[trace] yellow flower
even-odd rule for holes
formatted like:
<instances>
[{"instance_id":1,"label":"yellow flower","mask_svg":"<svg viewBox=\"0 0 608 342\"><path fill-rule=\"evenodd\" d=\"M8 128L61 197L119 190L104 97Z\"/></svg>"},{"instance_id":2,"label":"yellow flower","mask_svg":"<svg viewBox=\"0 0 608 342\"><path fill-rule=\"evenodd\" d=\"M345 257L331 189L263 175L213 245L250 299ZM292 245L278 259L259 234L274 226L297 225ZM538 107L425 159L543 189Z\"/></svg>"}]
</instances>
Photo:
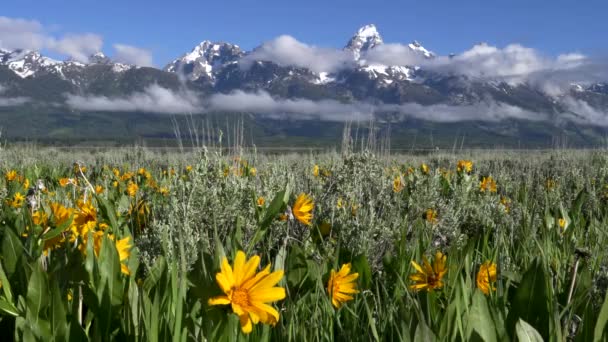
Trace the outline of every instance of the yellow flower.
<instances>
[{"instance_id":1,"label":"yellow flower","mask_svg":"<svg viewBox=\"0 0 608 342\"><path fill-rule=\"evenodd\" d=\"M18 208L22 207L25 200L25 196L23 196L20 192L16 192L13 196L13 200L11 201L9 200L8 202L9 206L13 207L14 208Z\"/></svg>"},{"instance_id":2,"label":"yellow flower","mask_svg":"<svg viewBox=\"0 0 608 342\"><path fill-rule=\"evenodd\" d=\"M5 178L7 182L14 181L17 177L18 175L16 171L14 170L10 170L5 173Z\"/></svg>"},{"instance_id":3,"label":"yellow flower","mask_svg":"<svg viewBox=\"0 0 608 342\"><path fill-rule=\"evenodd\" d=\"M126 261L129 258L132 245L130 243L130 237L126 237L122 239L117 241L116 241L115 245L119 255L119 259L121 263L121 272L126 275L130 275L130 271L125 263L122 262Z\"/></svg>"},{"instance_id":4,"label":"yellow flower","mask_svg":"<svg viewBox=\"0 0 608 342\"><path fill-rule=\"evenodd\" d=\"M327 286L327 290L333 305L336 308L340 308L343 303L353 299L352 294L355 294L359 292L356 288L356 280L360 274L356 273L349 274L351 270L351 264L348 263L343 265L338 272L332 269L330 273L330 277Z\"/></svg>"},{"instance_id":5,"label":"yellow flower","mask_svg":"<svg viewBox=\"0 0 608 342\"><path fill-rule=\"evenodd\" d=\"M138 175L145 176L146 172L146 169L142 167L143 168L139 168L138 173Z\"/></svg>"},{"instance_id":6,"label":"yellow flower","mask_svg":"<svg viewBox=\"0 0 608 342\"><path fill-rule=\"evenodd\" d=\"M556 181L554 179L550 178L548 178L545 183L545 186L547 190L552 190L554 189L556 185Z\"/></svg>"},{"instance_id":7,"label":"yellow flower","mask_svg":"<svg viewBox=\"0 0 608 342\"><path fill-rule=\"evenodd\" d=\"M313 217L312 211L314 208L314 203L311 197L305 193L301 193L297 198L292 208L292 212L295 218L303 224L310 225Z\"/></svg>"},{"instance_id":8,"label":"yellow flower","mask_svg":"<svg viewBox=\"0 0 608 342\"><path fill-rule=\"evenodd\" d=\"M443 283L442 279L447 272L446 263L446 256L439 251L437 251L434 259L432 265L429 262L426 257L423 256L423 266L421 266L412 259L411 263L416 272L409 277L414 284L410 285L410 289L415 290L413 291L425 290L429 291L443 287Z\"/></svg>"},{"instance_id":9,"label":"yellow flower","mask_svg":"<svg viewBox=\"0 0 608 342\"><path fill-rule=\"evenodd\" d=\"M510 205L511 201L507 198L508 197L502 196L500 202L504 207L505 208L505 212L508 213L510 212Z\"/></svg>"},{"instance_id":10,"label":"yellow flower","mask_svg":"<svg viewBox=\"0 0 608 342\"><path fill-rule=\"evenodd\" d=\"M46 213L42 210L38 210L33 213L32 214L32 221L35 225L42 226L46 226L48 219L48 217Z\"/></svg>"},{"instance_id":11,"label":"yellow flower","mask_svg":"<svg viewBox=\"0 0 608 342\"><path fill-rule=\"evenodd\" d=\"M355 217L357 215L359 207L358 205L352 205L351 208L351 216Z\"/></svg>"},{"instance_id":12,"label":"yellow flower","mask_svg":"<svg viewBox=\"0 0 608 342\"><path fill-rule=\"evenodd\" d=\"M97 224L97 210L90 201L86 202L80 201L77 203L78 209L74 215L73 224L71 228L73 233L72 240L80 236L82 239L86 239L89 231L94 229Z\"/></svg>"},{"instance_id":13,"label":"yellow flower","mask_svg":"<svg viewBox=\"0 0 608 342\"><path fill-rule=\"evenodd\" d=\"M483 177L481 182L479 186L481 192L485 192L487 191L492 193L496 193L497 189L496 187L496 183L492 177L488 176L489 177Z\"/></svg>"},{"instance_id":14,"label":"yellow flower","mask_svg":"<svg viewBox=\"0 0 608 342\"><path fill-rule=\"evenodd\" d=\"M562 230L565 230L567 226L567 220L564 218L559 218L558 222L559 226Z\"/></svg>"},{"instance_id":15,"label":"yellow flower","mask_svg":"<svg viewBox=\"0 0 608 342\"><path fill-rule=\"evenodd\" d=\"M127 186L127 194L131 197L135 197L139 188L137 184L132 182L129 182Z\"/></svg>"},{"instance_id":16,"label":"yellow flower","mask_svg":"<svg viewBox=\"0 0 608 342\"><path fill-rule=\"evenodd\" d=\"M166 187L162 187L159 189L159 193L164 196L167 196L169 193L169 189Z\"/></svg>"},{"instance_id":17,"label":"yellow flower","mask_svg":"<svg viewBox=\"0 0 608 342\"><path fill-rule=\"evenodd\" d=\"M259 197L257 200L257 205L261 207L262 206L265 204L265 200L264 197Z\"/></svg>"},{"instance_id":18,"label":"yellow flower","mask_svg":"<svg viewBox=\"0 0 608 342\"><path fill-rule=\"evenodd\" d=\"M460 173L464 172L469 173L473 172L472 171L473 165L472 161L468 160L459 160L457 166L457 171Z\"/></svg>"},{"instance_id":19,"label":"yellow flower","mask_svg":"<svg viewBox=\"0 0 608 342\"><path fill-rule=\"evenodd\" d=\"M438 216L437 211L431 208L430 208L426 210L424 217L426 221L432 224L433 224L437 223L438 219Z\"/></svg>"},{"instance_id":20,"label":"yellow flower","mask_svg":"<svg viewBox=\"0 0 608 342\"><path fill-rule=\"evenodd\" d=\"M74 174L80 174L81 171L83 174L86 173L87 169L86 166L79 166L79 164L75 163L73 168Z\"/></svg>"},{"instance_id":21,"label":"yellow flower","mask_svg":"<svg viewBox=\"0 0 608 342\"><path fill-rule=\"evenodd\" d=\"M190 172L194 169L193 168L191 165L187 165L189 166L186 166L185 170L188 172Z\"/></svg>"},{"instance_id":22,"label":"yellow flower","mask_svg":"<svg viewBox=\"0 0 608 342\"><path fill-rule=\"evenodd\" d=\"M257 174L257 169L254 167L253 167L249 169L249 172L250 176L255 177Z\"/></svg>"},{"instance_id":23,"label":"yellow flower","mask_svg":"<svg viewBox=\"0 0 608 342\"><path fill-rule=\"evenodd\" d=\"M248 260L244 252L238 251L232 267L225 256L222 261L221 271L216 274L216 282L225 295L217 296L209 299L208 305L231 305L232 311L239 316L242 331L246 334L251 333L254 324L260 323L274 325L279 321L279 312L273 307L269 303L284 299L286 295L284 288L275 286L283 277L285 271L281 270L270 273L270 265L268 265L260 272L255 273L260 261L260 257L256 255Z\"/></svg>"},{"instance_id":24,"label":"yellow flower","mask_svg":"<svg viewBox=\"0 0 608 342\"><path fill-rule=\"evenodd\" d=\"M99 185L96 185L95 189L95 193L98 194L104 193L103 192L103 186Z\"/></svg>"},{"instance_id":25,"label":"yellow flower","mask_svg":"<svg viewBox=\"0 0 608 342\"><path fill-rule=\"evenodd\" d=\"M114 169L112 171L115 176L116 177L120 177L120 170L116 168L112 168Z\"/></svg>"},{"instance_id":26,"label":"yellow flower","mask_svg":"<svg viewBox=\"0 0 608 342\"><path fill-rule=\"evenodd\" d=\"M398 176L394 179L393 184L393 190L396 194L397 193L401 192L404 188L404 185L401 176Z\"/></svg>"},{"instance_id":27,"label":"yellow flower","mask_svg":"<svg viewBox=\"0 0 608 342\"><path fill-rule=\"evenodd\" d=\"M429 168L427 164L423 163L422 163L420 168L423 174L429 174Z\"/></svg>"},{"instance_id":28,"label":"yellow flower","mask_svg":"<svg viewBox=\"0 0 608 342\"><path fill-rule=\"evenodd\" d=\"M336 206L338 210L339 209L343 208L343 202L342 198L338 198Z\"/></svg>"},{"instance_id":29,"label":"yellow flower","mask_svg":"<svg viewBox=\"0 0 608 342\"><path fill-rule=\"evenodd\" d=\"M61 178L59 181L59 183L61 187L65 187L70 184L76 185L77 184L75 179L69 178Z\"/></svg>"},{"instance_id":30,"label":"yellow flower","mask_svg":"<svg viewBox=\"0 0 608 342\"><path fill-rule=\"evenodd\" d=\"M132 179L134 176L135 175L131 172L127 172L123 174L120 178L121 181L126 181Z\"/></svg>"},{"instance_id":31,"label":"yellow flower","mask_svg":"<svg viewBox=\"0 0 608 342\"><path fill-rule=\"evenodd\" d=\"M28 179L26 178L23 183L23 187L25 190L29 190L28 189L30 185L30 183Z\"/></svg>"},{"instance_id":32,"label":"yellow flower","mask_svg":"<svg viewBox=\"0 0 608 342\"><path fill-rule=\"evenodd\" d=\"M320 169L318 165L315 164L313 168L313 172L312 172L314 177L318 177L320 173Z\"/></svg>"},{"instance_id":33,"label":"yellow flower","mask_svg":"<svg viewBox=\"0 0 608 342\"><path fill-rule=\"evenodd\" d=\"M496 282L497 276L497 271L496 264L490 261L486 261L481 265L476 278L477 287L485 294L488 295L491 291L495 291L496 289L492 284Z\"/></svg>"},{"instance_id":34,"label":"yellow flower","mask_svg":"<svg viewBox=\"0 0 608 342\"><path fill-rule=\"evenodd\" d=\"M119 183L118 181L113 181L112 185L114 186L112 187L116 187L114 188L118 187Z\"/></svg>"},{"instance_id":35,"label":"yellow flower","mask_svg":"<svg viewBox=\"0 0 608 342\"><path fill-rule=\"evenodd\" d=\"M280 222L281 221L287 221L288 219L288 214L287 216L284 212L283 214L280 214L278 218Z\"/></svg>"}]
</instances>

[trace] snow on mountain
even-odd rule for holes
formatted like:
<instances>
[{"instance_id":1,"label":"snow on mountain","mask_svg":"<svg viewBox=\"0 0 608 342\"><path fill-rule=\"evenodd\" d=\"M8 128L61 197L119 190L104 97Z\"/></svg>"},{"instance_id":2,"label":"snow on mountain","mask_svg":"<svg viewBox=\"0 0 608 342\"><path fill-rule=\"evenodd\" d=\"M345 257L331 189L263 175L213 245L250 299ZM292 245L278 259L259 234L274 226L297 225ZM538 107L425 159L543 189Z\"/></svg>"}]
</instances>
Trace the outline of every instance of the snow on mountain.
<instances>
[{"instance_id":1,"label":"snow on mountain","mask_svg":"<svg viewBox=\"0 0 608 342\"><path fill-rule=\"evenodd\" d=\"M424 57L428 58L432 58L436 55L432 52L423 47L418 41L414 40L412 43L408 44L408 46L411 50L422 53Z\"/></svg>"},{"instance_id":2,"label":"snow on mountain","mask_svg":"<svg viewBox=\"0 0 608 342\"><path fill-rule=\"evenodd\" d=\"M356 61L361 57L362 52L369 50L379 45L383 44L383 40L374 24L371 24L361 27L350 40L345 47L346 50L352 51Z\"/></svg>"},{"instance_id":3,"label":"snow on mountain","mask_svg":"<svg viewBox=\"0 0 608 342\"><path fill-rule=\"evenodd\" d=\"M82 69L89 65L99 64L106 65L111 65L114 72L120 73L132 68L135 66L118 63L115 63L101 52L96 53L90 56L87 64L71 59L63 61L58 61L42 55L38 51L24 50L19 49L12 51L4 49L0 49L0 65L5 65L18 76L22 78L35 77L41 74L56 74L67 80L66 72Z\"/></svg>"},{"instance_id":4,"label":"snow on mountain","mask_svg":"<svg viewBox=\"0 0 608 342\"><path fill-rule=\"evenodd\" d=\"M206 40L195 47L191 52L184 55L165 66L164 70L170 72L178 73L184 76L190 80L195 80L203 76L213 80L215 71L225 65L236 61L244 55L239 46L232 44L220 42L211 42Z\"/></svg>"}]
</instances>

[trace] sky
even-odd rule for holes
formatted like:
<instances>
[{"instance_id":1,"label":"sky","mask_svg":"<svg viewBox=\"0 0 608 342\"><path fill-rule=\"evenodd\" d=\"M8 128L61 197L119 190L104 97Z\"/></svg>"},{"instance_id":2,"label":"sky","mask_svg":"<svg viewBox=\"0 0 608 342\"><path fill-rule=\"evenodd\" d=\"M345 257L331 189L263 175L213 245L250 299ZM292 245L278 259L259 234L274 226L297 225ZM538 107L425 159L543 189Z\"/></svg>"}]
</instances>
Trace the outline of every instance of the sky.
<instances>
[{"instance_id":1,"label":"sky","mask_svg":"<svg viewBox=\"0 0 608 342\"><path fill-rule=\"evenodd\" d=\"M22 20L31 27L33 22L38 34L52 40L41 45L53 58L101 49L107 54L129 61L137 60L139 64L161 67L170 61L189 51L202 40L225 41L237 44L248 50L282 35L289 35L301 42L319 47L342 48L361 25L374 23L386 43L405 43L418 40L428 49L442 55L466 51L479 42L484 42L500 48L515 43L531 48L551 58L568 52L598 57L608 56L608 46L605 39L608 33L608 1L596 0L566 1L562 0L456 1L346 1L342 0L272 1L208 1L196 0L176 1L106 0L102 1L82 0L22 0L3 2L0 17L9 18L4 24L15 28L14 20ZM89 44L86 49L82 50L82 44Z\"/></svg>"}]
</instances>

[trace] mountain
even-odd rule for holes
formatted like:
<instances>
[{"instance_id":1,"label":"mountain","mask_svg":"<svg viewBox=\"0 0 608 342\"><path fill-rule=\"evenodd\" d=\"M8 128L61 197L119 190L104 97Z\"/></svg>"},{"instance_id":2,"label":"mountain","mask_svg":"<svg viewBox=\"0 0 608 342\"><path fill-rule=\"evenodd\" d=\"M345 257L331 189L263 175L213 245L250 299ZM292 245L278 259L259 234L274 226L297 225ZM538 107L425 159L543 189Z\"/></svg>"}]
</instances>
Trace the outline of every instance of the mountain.
<instances>
[{"instance_id":1,"label":"mountain","mask_svg":"<svg viewBox=\"0 0 608 342\"><path fill-rule=\"evenodd\" d=\"M264 92L277 99L293 100L332 101L339 103L360 103L388 106L415 105L457 109L469 120L453 120L450 124L433 122L420 115L409 116L390 110L375 114L379 122L412 134L412 127L432 132L435 128L448 139L458 132L486 137L496 135L511 143L534 139L545 141L564 135L578 144L601 144L606 133L602 123L607 120L597 114L608 112L608 83L573 84L571 90L558 96L549 94L535 83L512 83L427 69L422 65L391 65L370 57L382 50L394 48L394 44L386 44L375 25L365 25L355 32L341 51L351 63L347 67L319 72L301 66L277 63L270 60L255 60L245 67L240 61L243 57L252 56L253 51L244 51L236 44L205 40L161 69L122 64L99 52L91 55L86 63L72 60L58 61L42 55L39 51L21 50L0 50L0 127L3 136L60 138L68 131L61 126L72 122L76 127L96 121L99 128L109 121L114 129L108 129L108 136L115 132L121 136L138 135L160 137L172 136L173 131L165 116L154 115L143 110L128 116L110 117L112 111L100 112L78 110L67 104L68 96L96 97L100 103L136 96L141 101L153 101L148 92L152 86L168 91L157 96L166 96L186 90L203 103L216 94L229 94L239 91L256 94ZM333 123L296 120L297 112L290 116L253 116L248 119L259 140L272 141L266 135L283 137L283 143L293 136L313 136L316 129L327 130L326 138L337 132L341 122ZM525 118L489 121L476 121L474 113L462 113L472 107L508 106L522 112L542 113L549 119L542 124ZM432 61L438 57L416 40L400 46L416 56L413 60ZM38 130L27 130L34 124L10 119L11 112L46 123ZM151 130L134 130L133 116ZM583 116L597 119L600 125L580 123ZM82 121L74 121L74 114ZM79 130L69 134L78 136ZM10 120L12 129L6 128Z\"/></svg>"},{"instance_id":2,"label":"mountain","mask_svg":"<svg viewBox=\"0 0 608 342\"><path fill-rule=\"evenodd\" d=\"M194 47L192 51L173 61L163 68L165 71L179 74L189 80L194 81L202 77L213 82L215 79L215 75L219 70L228 65L236 62L244 55L239 46L232 44L220 42L213 43L207 40Z\"/></svg>"}]
</instances>

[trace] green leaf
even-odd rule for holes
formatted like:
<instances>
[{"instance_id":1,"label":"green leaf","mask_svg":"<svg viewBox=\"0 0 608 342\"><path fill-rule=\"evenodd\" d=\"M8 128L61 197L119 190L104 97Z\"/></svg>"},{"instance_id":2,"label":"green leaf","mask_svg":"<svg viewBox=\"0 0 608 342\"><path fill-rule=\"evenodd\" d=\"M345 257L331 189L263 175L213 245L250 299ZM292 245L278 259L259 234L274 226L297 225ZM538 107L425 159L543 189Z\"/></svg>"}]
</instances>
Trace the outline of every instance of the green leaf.
<instances>
[{"instance_id":1,"label":"green leaf","mask_svg":"<svg viewBox=\"0 0 608 342\"><path fill-rule=\"evenodd\" d=\"M605 337L608 337L608 294L607 292L604 302L602 306L597 320L595 325L594 334L594 341L603 341Z\"/></svg>"},{"instance_id":2,"label":"green leaf","mask_svg":"<svg viewBox=\"0 0 608 342\"><path fill-rule=\"evenodd\" d=\"M150 268L149 273L145 280L144 279L143 287L146 292L149 292L156 284L161 278L166 269L166 261L163 256L159 256L155 262L152 268Z\"/></svg>"},{"instance_id":3,"label":"green leaf","mask_svg":"<svg viewBox=\"0 0 608 342\"><path fill-rule=\"evenodd\" d=\"M57 341L61 341L66 340L67 326L66 316L66 312L63 299L58 285L56 281L53 281L51 287L51 328L54 340Z\"/></svg>"},{"instance_id":4,"label":"green leaf","mask_svg":"<svg viewBox=\"0 0 608 342\"><path fill-rule=\"evenodd\" d=\"M493 341L497 341L496 330L495 324L490 313L485 295L480 290L475 290L472 301L472 305L468 317L468 327L467 327L469 339L471 339L471 334L474 332L486 342Z\"/></svg>"},{"instance_id":5,"label":"green leaf","mask_svg":"<svg viewBox=\"0 0 608 342\"><path fill-rule=\"evenodd\" d=\"M516 324L520 318L532 325L541 335L546 340L548 340L550 327L549 325L551 314L548 306L552 299L547 292L547 279L546 272L540 259L536 259L534 263L530 266L523 276L522 281L516 291L511 303L511 309L507 317L507 325L509 333L514 334Z\"/></svg>"},{"instance_id":6,"label":"green leaf","mask_svg":"<svg viewBox=\"0 0 608 342\"><path fill-rule=\"evenodd\" d=\"M27 306L32 313L39 315L49 305L48 284L46 273L42 269L39 263L35 263L29 280L26 301Z\"/></svg>"},{"instance_id":7,"label":"green leaf","mask_svg":"<svg viewBox=\"0 0 608 342\"><path fill-rule=\"evenodd\" d=\"M414 337L414 342L428 342L437 341L437 338L433 332L426 324L424 321L420 321L417 326L416 329Z\"/></svg>"},{"instance_id":8,"label":"green leaf","mask_svg":"<svg viewBox=\"0 0 608 342\"><path fill-rule=\"evenodd\" d=\"M3 299L0 299L0 311L1 311L11 316L17 317L21 315L21 314L17 308L11 303Z\"/></svg>"},{"instance_id":9,"label":"green leaf","mask_svg":"<svg viewBox=\"0 0 608 342\"><path fill-rule=\"evenodd\" d=\"M370 288L372 276L371 275L371 269L367 257L363 254L356 256L352 261L353 268L359 275L359 282L363 288L361 289L366 289Z\"/></svg>"},{"instance_id":10,"label":"green leaf","mask_svg":"<svg viewBox=\"0 0 608 342\"><path fill-rule=\"evenodd\" d=\"M517 337L520 342L542 342L544 341L541 335L530 325L526 321L519 319L516 325L516 333Z\"/></svg>"},{"instance_id":11,"label":"green leaf","mask_svg":"<svg viewBox=\"0 0 608 342\"><path fill-rule=\"evenodd\" d=\"M16 271L17 265L23 253L24 249L22 244L20 240L11 229L4 229L4 237L2 241L2 259L8 276L11 276Z\"/></svg>"}]
</instances>

